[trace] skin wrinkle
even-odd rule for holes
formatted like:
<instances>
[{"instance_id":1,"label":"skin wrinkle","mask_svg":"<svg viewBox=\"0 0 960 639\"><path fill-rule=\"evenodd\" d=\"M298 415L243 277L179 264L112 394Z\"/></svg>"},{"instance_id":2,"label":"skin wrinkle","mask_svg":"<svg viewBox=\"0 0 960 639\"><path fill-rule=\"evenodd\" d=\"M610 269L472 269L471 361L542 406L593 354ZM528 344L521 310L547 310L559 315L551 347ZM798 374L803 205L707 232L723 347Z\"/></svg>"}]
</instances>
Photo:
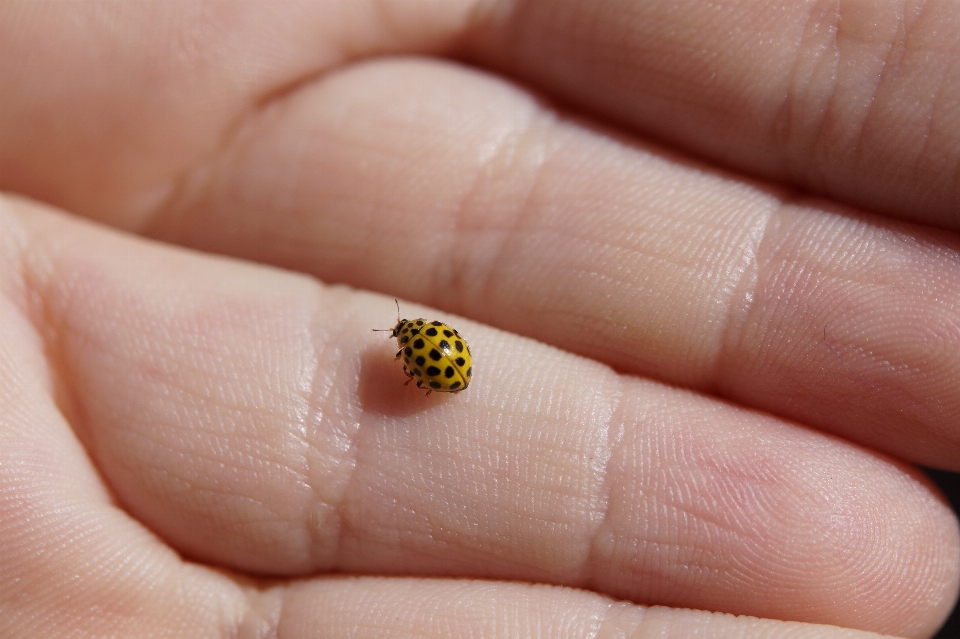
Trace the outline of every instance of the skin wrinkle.
<instances>
[{"instance_id":1,"label":"skin wrinkle","mask_svg":"<svg viewBox=\"0 0 960 639\"><path fill-rule=\"evenodd\" d=\"M171 175L167 184L153 187L154 192L167 192L154 205L138 214L137 225L130 231L149 237L165 237L164 231L174 227L176 220L186 214L198 210L198 204L210 200L218 188L218 178L222 175L232 175L231 167L237 163L237 159L261 133L263 124L276 109L282 109L298 92L327 77L343 70L334 65L329 68L321 68L286 84L266 90L260 95L251 95L246 105L238 109L237 113L225 122L215 144L201 154L185 164L181 170ZM296 176L290 175L291 183Z\"/></svg>"},{"instance_id":2,"label":"skin wrinkle","mask_svg":"<svg viewBox=\"0 0 960 639\"><path fill-rule=\"evenodd\" d=\"M262 96L252 95L245 106L241 106L234 115L227 117L214 144L189 161L185 161L182 169L172 174L165 185L156 185L151 188L156 193L164 193L152 206L140 211L137 217L137 223L130 231L148 237L163 237L157 230L171 227L171 222L184 213L195 210L197 203L209 200L216 186L218 174L216 168L222 168L224 159L230 156L230 151L235 148L245 149L244 138L250 141L255 132L249 123L262 121L261 116L271 110L271 106L306 83L294 80L290 85L284 85L265 91ZM180 35L178 41L184 38Z\"/></svg>"},{"instance_id":3,"label":"skin wrinkle","mask_svg":"<svg viewBox=\"0 0 960 639\"><path fill-rule=\"evenodd\" d=\"M602 508L603 516L598 518L590 533L589 548L579 569L577 582L582 583L584 587L598 590L599 578L597 568L601 563L597 561L599 536L607 527L610 515L610 506L612 487L610 476L610 462L615 456L615 450L623 444L626 429L620 416L623 408L623 397L625 389L625 383L622 375L616 374L615 378L618 382L617 388L609 395L612 405L605 428L607 441L607 455L599 471L603 481L598 483L601 487L601 492L598 496L597 508Z\"/></svg>"},{"instance_id":4,"label":"skin wrinkle","mask_svg":"<svg viewBox=\"0 0 960 639\"><path fill-rule=\"evenodd\" d=\"M445 259L436 260L441 264L446 263L449 268L432 268L431 290L461 291L464 282L469 281L464 275L468 268L468 260L457 256L470 255L471 244L465 236L463 229L471 227L463 221L470 219L468 212L471 203L482 190L482 185L486 180L488 169L497 164L498 158L513 157L514 154L506 152L508 148L516 148L516 140L521 137L514 128L510 133L501 136L491 145L493 149L474 170L470 186L466 189L449 218L452 222L446 233L451 240L445 243L449 246ZM493 278L491 265L496 264L502 254L506 240L517 228L519 216L514 216L513 228L503 230L503 239L487 264L487 286L480 286L481 290L487 289L492 283ZM430 305L443 309L445 299L434 296ZM530 189L521 202L520 211L524 208L529 198ZM524 122L525 128L529 126L533 113ZM457 300L458 305L463 306L464 300ZM488 294L480 299L490 299Z\"/></svg>"},{"instance_id":5,"label":"skin wrinkle","mask_svg":"<svg viewBox=\"0 0 960 639\"><path fill-rule=\"evenodd\" d=\"M648 574L651 581L661 583L657 590L665 590L673 593L669 598L662 598L658 592L655 597L658 603L669 604L698 598L695 592L703 589L708 582L720 583L719 573L727 574L726 569L731 562L725 553L719 553L710 546L724 536L713 532L719 529L689 507L682 506L678 503L667 504L665 500L656 500L657 516L669 524L658 526L657 533L642 540L635 562L639 568L629 570L633 576ZM690 544L674 540L687 535L705 543ZM649 559L651 555L657 558L658 564L651 567ZM700 526L701 522L706 525L706 531ZM691 534L690 529L696 529L696 533Z\"/></svg>"},{"instance_id":6,"label":"skin wrinkle","mask_svg":"<svg viewBox=\"0 0 960 639\"><path fill-rule=\"evenodd\" d=\"M643 638L640 631L647 607L611 599L601 614L597 615L598 622L594 627L597 631L592 635L592 639L626 639L625 630L630 627L634 632L630 635L635 638Z\"/></svg>"},{"instance_id":7,"label":"skin wrinkle","mask_svg":"<svg viewBox=\"0 0 960 639\"><path fill-rule=\"evenodd\" d=\"M736 472L736 459L717 464L697 452L686 451L684 457L698 457L672 481L662 482L680 487L684 495L666 492L665 498L658 500L664 513L670 513L678 528L696 529L697 533L678 535L704 542L692 547L675 544L679 555L687 558L676 562L675 567L695 568L690 577L701 575L698 581L703 584L704 575L716 575L722 572L725 577L746 584L751 582L750 575L757 573L748 566L764 566L766 561L744 562L749 553L765 546L765 529L741 521L750 515L743 506L746 502L750 507L769 515L776 509L769 506L770 498L765 496L762 485L765 478ZM691 484L714 481L718 472L728 479L721 493L711 492L709 488L694 489ZM702 499L698 500L693 494L709 495L710 507L704 511ZM744 551L718 553L710 548L735 548L743 546ZM728 542L730 537L753 542L740 544ZM759 557L769 560L769 553L757 553ZM698 468L707 466L706 472L697 472ZM737 565L748 569L732 570ZM758 489L750 483L750 479L762 489Z\"/></svg>"},{"instance_id":8,"label":"skin wrinkle","mask_svg":"<svg viewBox=\"0 0 960 639\"><path fill-rule=\"evenodd\" d=\"M830 150L830 135L836 128L837 113L843 111L838 106L841 78L845 61L840 42L842 38L842 4L844 0L826 0L825 4L832 5L830 13L831 21L828 27L830 40L827 46L832 64L829 87L821 116L816 126L809 136L808 155L815 156L817 148L823 150L821 161L813 163L817 174L814 187L830 193L832 181L829 176L831 167L824 165L829 162ZM860 120L854 140L853 148L859 154L862 149L862 141L870 110L873 106L881 78L879 73L872 91L871 104L867 112ZM803 172L803 157L797 163L799 172ZM799 183L810 182L808 176Z\"/></svg>"},{"instance_id":9,"label":"skin wrinkle","mask_svg":"<svg viewBox=\"0 0 960 639\"><path fill-rule=\"evenodd\" d=\"M738 519L744 516L739 502L746 501L743 497L729 501L734 503L724 503L722 497L713 496L711 510L702 511L703 503L698 501L690 494L684 496L668 495L666 499L657 499L657 503L662 504L663 511L680 514L676 521L692 522L692 526L699 529L701 524L707 529L700 531L713 540L731 535L750 540L759 544L765 541L763 533L758 527L752 531L750 526L744 526ZM726 543L714 543L707 546L718 547L734 547L738 544ZM727 515L733 514L740 516L728 519L720 514ZM763 504L750 504L753 506L762 508ZM750 548L752 544L744 544L745 548ZM709 552L713 556L717 556L714 552Z\"/></svg>"},{"instance_id":10,"label":"skin wrinkle","mask_svg":"<svg viewBox=\"0 0 960 639\"><path fill-rule=\"evenodd\" d=\"M828 178L830 167L824 164L829 161L834 146L829 139L837 112L842 112L837 105L841 68L846 59L842 53L842 42L847 41L857 44L869 45L877 43L854 36L850 29L843 29L844 4L843 0L830 0L813 5L791 70L787 77L788 90L785 102L774 119L774 131L771 138L778 141L778 146L787 150L786 172L794 182L811 184L818 189L831 193L833 180ZM898 67L903 55L903 49L904 39L889 42L882 68L877 71L865 112L859 118L859 128L851 138L858 141L852 146L862 160L863 140L876 110L877 97L885 79L892 73L890 69ZM832 60L828 97L824 106L814 111L802 107L824 91L814 92L812 82L821 81L820 69ZM821 162L805 167L803 162L817 147L822 150ZM824 29L833 36L827 44L818 40L810 41L811 32L818 33ZM816 126L805 126L804 114L819 112ZM815 64L809 73L800 73L810 56L823 61ZM902 27L897 33L905 34L907 28L904 12L900 11L897 16ZM799 140L809 139L809 144L790 144L790 140ZM801 75L808 76L806 81L799 80ZM834 18L827 23L826 17Z\"/></svg>"},{"instance_id":11,"label":"skin wrinkle","mask_svg":"<svg viewBox=\"0 0 960 639\"><path fill-rule=\"evenodd\" d=\"M852 139L856 141L853 145L853 150L860 160L864 158L863 154L865 133L872 120L876 117L877 97L891 66L897 67L902 59L902 53L897 50L894 42L890 42L887 47L886 55L883 65L876 73L873 84L870 88L866 109L860 118ZM869 44L847 32L843 27L842 0L838 0L833 45L837 52L836 58L837 64L826 114L843 110L837 107L838 92L839 68L843 62L841 50L842 42L846 40L861 44ZM825 161L829 158L831 146L828 137L824 136L824 127L818 127L814 144L825 150ZM832 192L829 180L825 184L827 193ZM903 23L903 11L898 14L899 23Z\"/></svg>"},{"instance_id":12,"label":"skin wrinkle","mask_svg":"<svg viewBox=\"0 0 960 639\"><path fill-rule=\"evenodd\" d=\"M385 50L365 51L362 44L359 51L350 51L348 43L342 43L342 50L337 52L333 58L322 59L303 73L279 83L248 95L238 107L235 114L226 117L216 143L191 161L185 163L185 168L171 178L167 186L154 186L153 191L161 193L166 192L149 211L141 211L135 231L149 237L158 237L157 229L170 228L170 219L175 219L175 213L194 210L194 204L205 199L215 182L209 178L209 168L219 165L242 136L245 129L255 129L249 124L260 122L263 114L270 111L276 105L284 105L299 93L341 72L347 67L389 52L390 47ZM367 8L373 7L380 18L380 26L392 24L387 18L390 13L382 2L372 1L363 4ZM471 13L478 13L483 3L479 2L471 9ZM207 188L197 188L195 184L198 178ZM388 40L394 43L402 41L397 39ZM177 42L182 42L184 38L180 35Z\"/></svg>"},{"instance_id":13,"label":"skin wrinkle","mask_svg":"<svg viewBox=\"0 0 960 639\"><path fill-rule=\"evenodd\" d=\"M811 99L810 85L818 76L821 63L816 63L808 73L801 73L801 68L806 67L808 50L825 48L821 43L804 46L804 42L822 29L824 11L819 7L826 6L834 7L833 13L835 17L840 0L826 0L828 2L813 4L787 79L787 90L784 103L774 117L772 139L778 142L779 147L786 149L784 172L790 181L797 183L813 182L815 188L820 188L828 181L820 164L804 165L811 152L817 145L817 140L821 140L829 118L830 107L836 94L838 81L839 52L836 45L837 16L828 29L834 34L832 55L827 59L833 61L829 96L825 105L815 109L819 113L815 127L805 127L807 106ZM813 54L819 59L827 58L822 54ZM805 133L805 128L810 129L809 133Z\"/></svg>"},{"instance_id":14,"label":"skin wrinkle","mask_svg":"<svg viewBox=\"0 0 960 639\"><path fill-rule=\"evenodd\" d=\"M291 615L287 611L289 603L289 588L283 588L271 585L252 585L240 582L236 588L245 603L240 607L242 611L235 626L227 626L228 620L224 620L222 636L232 636L236 639L275 639L279 638L278 631L281 620Z\"/></svg>"},{"instance_id":15,"label":"skin wrinkle","mask_svg":"<svg viewBox=\"0 0 960 639\"><path fill-rule=\"evenodd\" d=\"M54 296L51 290L55 287L57 266L50 244L53 234L50 238L38 237L36 227L24 225L16 209L10 210L4 201L2 214L5 221L15 220L19 236L24 241L17 248L19 272L24 290L36 292L26 298L25 317L42 343L46 358L47 381L53 389L52 398L59 415L74 431L81 446L91 452L90 443L89 413L82 396L72 381L78 378L63 350L63 337L66 321L50 308L50 301ZM104 487L108 487L96 456L90 454L90 466L103 482ZM117 497L109 487L109 500L116 503ZM4 228L4 236L9 237L8 229Z\"/></svg>"},{"instance_id":16,"label":"skin wrinkle","mask_svg":"<svg viewBox=\"0 0 960 639\"><path fill-rule=\"evenodd\" d=\"M908 18L906 7L902 4L897 5L897 28L886 43L886 52L881 67L876 73L876 80L871 88L869 100L866 110L859 119L859 123L854 140L853 151L860 165L869 162L870 158L865 154L863 140L870 135L869 128L883 132L888 127L882 122L875 127L873 125L878 119L882 121L883 115L877 115L878 94L890 83L902 76L909 75L909 71L905 74L900 73L905 57L910 54L920 54L924 49L911 47L912 37L927 10L927 2L921 1ZM925 174L924 163L931 145L936 140L935 123L936 106L944 90L944 82L937 83L936 95L930 102L931 106L922 128L923 144L915 151L910 170L912 174L921 178ZM877 43L845 34L841 21L837 32L838 50L840 41L845 39L868 45ZM823 147L825 158L829 157L832 148L827 141L817 145ZM826 182L826 193L831 193L835 190L830 187L831 180ZM821 138L822 131L818 131L817 140ZM888 103L884 101L883 106L888 107ZM836 96L831 97L831 103Z\"/></svg>"},{"instance_id":17,"label":"skin wrinkle","mask_svg":"<svg viewBox=\"0 0 960 639\"><path fill-rule=\"evenodd\" d=\"M899 21L898 40L891 42L882 67L878 73L878 80L875 86L868 111L864 116L858 133L857 140L862 141L865 130L870 120L870 115L875 112L875 107L877 94L882 87L883 81L889 77L896 77L905 57L909 50L911 28L919 22L926 7L926 0L920 0L920 8L914 12L913 21L908 21L903 5L898 15ZM917 175L921 175L920 165L923 160L923 149L914 158L913 173ZM932 117L929 117L926 124L927 135L923 147L924 151L927 147L930 139L930 128L932 124ZM865 159L862 153L863 145L858 142L856 146L857 155L859 160ZM943 90L941 86L938 92Z\"/></svg>"},{"instance_id":18,"label":"skin wrinkle","mask_svg":"<svg viewBox=\"0 0 960 639\"><path fill-rule=\"evenodd\" d=\"M544 136L537 137L537 161L528 180L528 185L514 207L515 214L510 217L510 224L498 230L501 239L486 261L486 276L471 279L486 281L477 282L478 295L474 298L484 304L496 298L495 291L500 280L497 265L507 250L518 241L517 236L523 234L524 221L538 213L536 207L529 206L540 182L542 173L550 158L557 153L557 147L543 143ZM538 114L534 109L524 121L522 132L515 132L509 138L513 140L510 149L516 149L521 146L519 142L529 134L538 120L546 120L545 113ZM492 154L489 161L479 168L476 175L484 175L484 167L492 166L497 154ZM458 219L463 218L464 204L458 207ZM508 139L504 139L500 149L506 149ZM527 153L523 153L525 159L531 156ZM464 269L460 268L455 271L460 274ZM512 152L510 157L516 157L516 153ZM454 275L462 280L463 275ZM545 126L553 123L545 121ZM523 168L529 170L529 165ZM468 195L473 192L472 188Z\"/></svg>"},{"instance_id":19,"label":"skin wrinkle","mask_svg":"<svg viewBox=\"0 0 960 639\"><path fill-rule=\"evenodd\" d=\"M844 359L839 351L828 342L827 337L827 329L829 323L824 326L823 339L823 343L837 358L848 372L858 378L868 386L879 393L881 389L851 368Z\"/></svg>"},{"instance_id":20,"label":"skin wrinkle","mask_svg":"<svg viewBox=\"0 0 960 639\"><path fill-rule=\"evenodd\" d=\"M739 255L744 262L743 268L734 269L739 279L728 288L734 292L730 297L724 326L719 328L719 350L714 361L712 377L715 381L712 385L714 391L726 396L723 380L727 378L728 372L737 368L733 363L741 346L746 338L746 320L750 317L757 302L756 295L760 280L760 265L758 259L759 252L770 232L770 223L777 210L782 210L785 205L783 198L773 193L768 192L769 197L777 204L770 207L764 215L757 214L753 231L744 235L754 240L748 250L741 251Z\"/></svg>"},{"instance_id":21,"label":"skin wrinkle","mask_svg":"<svg viewBox=\"0 0 960 639\"><path fill-rule=\"evenodd\" d=\"M320 356L316 349L316 344L322 343L321 328L330 325L321 319L322 310L321 305L316 303L310 324L310 332L314 349L307 383L303 385L309 390L303 398L307 404L299 428L307 451L314 451L304 456L303 461L305 468L301 475L305 477L315 501L309 508L306 522L310 541L310 565L322 565L330 562L330 558L322 555L327 550L322 543L321 526L330 524L322 519L317 509L317 503L338 515L337 534L326 537L334 539L336 545L333 556L337 555L336 549L340 547L342 517L336 505L328 503L323 497L314 479L316 471L313 464L313 459L323 454L316 446L316 432L323 426L324 416L324 407L327 403L332 388L327 375L320 375ZM320 384L321 378L326 384Z\"/></svg>"},{"instance_id":22,"label":"skin wrinkle","mask_svg":"<svg viewBox=\"0 0 960 639\"><path fill-rule=\"evenodd\" d=\"M328 371L336 371L343 357L339 357L333 365L321 366L321 360L326 354L329 365L331 351L340 356L339 349L327 348L313 358L308 401L309 412L314 418L306 422L309 449L313 451L304 461L311 491L317 501L310 505L306 521L312 541L311 550L312 565L332 568L338 565L344 538L349 532L349 518L345 516L345 499L355 483L358 463L357 454L357 441L361 434L362 420L350 419L351 429L339 428L340 434L348 433L349 443L345 450L325 452L318 447L318 433L322 432L326 418L328 428L337 428L329 422L347 419L347 414L324 410L329 406L335 383ZM320 297L340 297L346 294L339 288L327 288L325 294L317 287L317 302L311 323L312 344L340 344L337 334L345 331L356 324L348 318L334 322L322 317L324 305L320 303ZM333 477L339 497L331 500L316 482L324 483L329 478L316 476L319 471L313 467L314 460L329 457L331 453L337 455L336 469L341 470L345 462L349 464L349 474L346 478ZM331 526L336 526L334 533L323 529ZM318 506L322 506L324 515L322 519ZM331 514L337 518L335 522L329 521ZM341 327L331 333L331 327ZM336 305L335 300L330 300L330 305Z\"/></svg>"},{"instance_id":23,"label":"skin wrinkle","mask_svg":"<svg viewBox=\"0 0 960 639\"><path fill-rule=\"evenodd\" d=\"M937 85L936 91L930 102L931 106L929 115L923 128L924 134L924 138L923 143L917 154L913 169L916 176L922 176L924 172L924 165L928 156L932 144L937 137L935 129L936 123L937 106L941 101L945 83L941 81Z\"/></svg>"},{"instance_id":24,"label":"skin wrinkle","mask_svg":"<svg viewBox=\"0 0 960 639\"><path fill-rule=\"evenodd\" d=\"M16 269L13 279L9 271L4 271L1 281L15 280L13 284L14 290L33 291L38 293L24 297L18 296L19 310L43 345L48 361L47 380L52 388L52 399L57 410L65 421L76 425L79 432L87 432L86 412L74 387L65 380L76 378L66 374L66 361L62 351L62 327L49 307L50 289L54 280L52 273L55 269L45 243L37 240L31 230L20 222L19 216L9 210L5 204L0 204L0 215L3 221L0 232L4 238L16 238L16 248L4 253L16 255ZM9 299L9 293L5 285L3 292ZM15 230L11 232L11 226L15 226ZM38 266L42 260L43 268Z\"/></svg>"}]
</instances>

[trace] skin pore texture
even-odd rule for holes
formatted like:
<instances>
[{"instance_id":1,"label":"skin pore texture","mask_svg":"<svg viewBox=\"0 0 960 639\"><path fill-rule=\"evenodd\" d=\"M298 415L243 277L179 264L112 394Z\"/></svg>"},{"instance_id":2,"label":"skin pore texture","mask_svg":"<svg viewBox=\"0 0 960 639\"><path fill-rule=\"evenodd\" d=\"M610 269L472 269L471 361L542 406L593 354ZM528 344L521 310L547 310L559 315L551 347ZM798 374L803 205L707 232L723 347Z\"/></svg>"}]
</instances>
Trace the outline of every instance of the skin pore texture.
<instances>
[{"instance_id":1,"label":"skin pore texture","mask_svg":"<svg viewBox=\"0 0 960 639\"><path fill-rule=\"evenodd\" d=\"M0 6L0 425L0 636L475 637L929 637L949 612L957 595L960 553L956 516L913 463L960 471L960 162L960 11L949 3L547 2L49 3L26 0ZM404 316L445 321L469 340L475 370L467 391L426 396L405 382L394 341L370 330L395 323L397 296Z\"/></svg>"}]
</instances>

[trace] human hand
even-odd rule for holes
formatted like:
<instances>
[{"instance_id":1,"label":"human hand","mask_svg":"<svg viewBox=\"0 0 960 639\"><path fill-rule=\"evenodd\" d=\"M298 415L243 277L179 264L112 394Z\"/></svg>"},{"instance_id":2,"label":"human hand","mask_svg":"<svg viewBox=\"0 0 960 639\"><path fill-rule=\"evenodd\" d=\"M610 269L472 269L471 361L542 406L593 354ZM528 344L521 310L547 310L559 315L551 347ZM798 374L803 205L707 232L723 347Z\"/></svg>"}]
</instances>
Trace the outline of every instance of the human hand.
<instances>
[{"instance_id":1,"label":"human hand","mask_svg":"<svg viewBox=\"0 0 960 639\"><path fill-rule=\"evenodd\" d=\"M0 187L50 203L69 215L13 196L2 203L2 359L0 363L0 636L549 636L704 634L717 637L864 636L854 630L771 621L779 619L919 637L932 633L953 604L959 571L956 518L909 462L960 470L960 248L956 178L960 81L952 74L958 11L949 5L906 16L873 3L835 16L815 5L579 3L87 3L3 5L0 26ZM474 382L465 394L424 396L408 386L380 329L393 325L393 295L442 310L401 302L404 315L446 318L469 339L475 358Z\"/></svg>"}]
</instances>

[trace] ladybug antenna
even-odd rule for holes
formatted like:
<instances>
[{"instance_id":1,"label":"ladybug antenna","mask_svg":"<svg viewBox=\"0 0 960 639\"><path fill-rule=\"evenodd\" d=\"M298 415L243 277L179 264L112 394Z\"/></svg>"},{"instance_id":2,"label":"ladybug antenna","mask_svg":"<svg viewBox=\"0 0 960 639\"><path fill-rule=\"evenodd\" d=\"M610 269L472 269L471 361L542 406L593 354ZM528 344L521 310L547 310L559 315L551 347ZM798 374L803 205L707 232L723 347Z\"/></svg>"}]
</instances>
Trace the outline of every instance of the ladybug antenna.
<instances>
[{"instance_id":1,"label":"ladybug antenna","mask_svg":"<svg viewBox=\"0 0 960 639\"><path fill-rule=\"evenodd\" d=\"M399 325L400 319L400 314L399 303L397 298L395 298L395 302L398 310L397 322ZM372 329L372 331L379 332L393 332L393 328L388 329Z\"/></svg>"}]
</instances>

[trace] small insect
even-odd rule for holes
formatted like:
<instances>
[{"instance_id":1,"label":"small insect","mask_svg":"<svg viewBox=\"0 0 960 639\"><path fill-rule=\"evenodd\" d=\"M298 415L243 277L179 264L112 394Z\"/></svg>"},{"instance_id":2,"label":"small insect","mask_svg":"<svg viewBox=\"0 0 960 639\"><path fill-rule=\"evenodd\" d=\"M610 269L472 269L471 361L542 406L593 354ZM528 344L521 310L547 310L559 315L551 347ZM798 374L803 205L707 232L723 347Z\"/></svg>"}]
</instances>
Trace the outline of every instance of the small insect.
<instances>
[{"instance_id":1,"label":"small insect","mask_svg":"<svg viewBox=\"0 0 960 639\"><path fill-rule=\"evenodd\" d=\"M463 337L454 329L441 321L429 321L423 318L410 320L400 318L399 303L396 299L399 320L393 329L372 329L376 331L390 331L400 347L396 357L404 360L404 372L409 378L405 385L415 380L417 387L427 389L427 395L434 391L456 393L468 388L472 375L472 358L469 347Z\"/></svg>"}]
</instances>

